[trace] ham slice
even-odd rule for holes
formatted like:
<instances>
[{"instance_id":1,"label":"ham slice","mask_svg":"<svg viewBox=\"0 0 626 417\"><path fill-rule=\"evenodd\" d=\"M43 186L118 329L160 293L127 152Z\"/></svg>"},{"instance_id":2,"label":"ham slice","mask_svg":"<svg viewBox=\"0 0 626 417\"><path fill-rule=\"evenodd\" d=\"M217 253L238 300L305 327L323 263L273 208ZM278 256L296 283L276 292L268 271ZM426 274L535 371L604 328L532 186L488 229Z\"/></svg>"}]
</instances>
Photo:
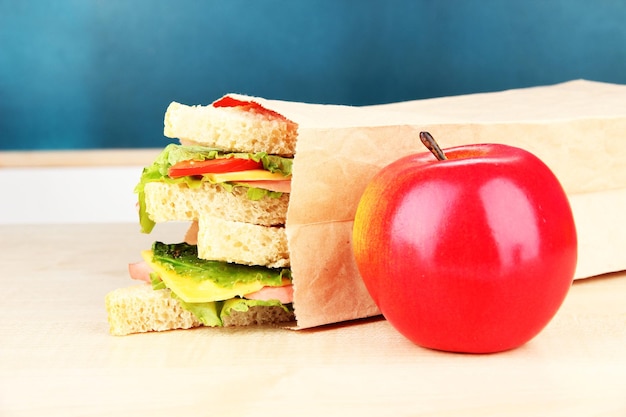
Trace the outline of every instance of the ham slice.
<instances>
[{"instance_id":1,"label":"ham slice","mask_svg":"<svg viewBox=\"0 0 626 417\"><path fill-rule=\"evenodd\" d=\"M278 300L284 304L293 303L293 284L283 286L279 287L273 287L267 286L256 292L249 294L245 295L244 298L254 300L262 300L266 301L273 300Z\"/></svg>"},{"instance_id":2,"label":"ham slice","mask_svg":"<svg viewBox=\"0 0 626 417\"><path fill-rule=\"evenodd\" d=\"M133 263L128 265L129 274L131 278L137 280L146 282L151 284L150 275L152 271L151 267L144 261Z\"/></svg>"},{"instance_id":3,"label":"ham slice","mask_svg":"<svg viewBox=\"0 0 626 417\"><path fill-rule=\"evenodd\" d=\"M287 193L291 193L291 180L255 180L253 181L237 181L236 183L239 185L244 185L250 187L265 189L270 191Z\"/></svg>"}]
</instances>

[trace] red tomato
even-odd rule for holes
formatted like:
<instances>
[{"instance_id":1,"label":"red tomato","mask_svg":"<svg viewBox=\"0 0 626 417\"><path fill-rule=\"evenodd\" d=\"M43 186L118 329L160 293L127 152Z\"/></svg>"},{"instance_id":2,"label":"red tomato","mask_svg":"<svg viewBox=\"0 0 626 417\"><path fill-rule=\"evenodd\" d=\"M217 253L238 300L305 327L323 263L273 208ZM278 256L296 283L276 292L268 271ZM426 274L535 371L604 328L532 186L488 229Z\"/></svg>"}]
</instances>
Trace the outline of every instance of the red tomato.
<instances>
[{"instance_id":1,"label":"red tomato","mask_svg":"<svg viewBox=\"0 0 626 417\"><path fill-rule=\"evenodd\" d=\"M193 160L183 161L173 165L169 169L168 174L171 178L175 178L187 176L194 176L212 173L216 173L237 172L247 170L259 169L263 168L263 164L250 159L234 158L220 158L211 160L197 161Z\"/></svg>"},{"instance_id":2,"label":"red tomato","mask_svg":"<svg viewBox=\"0 0 626 417\"><path fill-rule=\"evenodd\" d=\"M540 332L557 312L571 285L577 261L577 238L572 212L566 195L557 179L545 164L529 152L505 145L488 144L455 147L447 150L447 160L437 160L429 153L416 154L401 159L384 168L368 185L359 204L354 224L353 245L355 260L368 291L388 321L404 335L418 345L439 350L478 353L496 352L515 348L527 342Z\"/></svg>"},{"instance_id":3,"label":"red tomato","mask_svg":"<svg viewBox=\"0 0 626 417\"><path fill-rule=\"evenodd\" d=\"M212 106L217 108L220 107L239 107L246 111L252 111L256 113L268 115L277 118L284 120L288 120L284 116L272 110L267 109L258 103L253 101L245 101L239 100L229 96L224 96L224 97L212 103Z\"/></svg>"}]
</instances>

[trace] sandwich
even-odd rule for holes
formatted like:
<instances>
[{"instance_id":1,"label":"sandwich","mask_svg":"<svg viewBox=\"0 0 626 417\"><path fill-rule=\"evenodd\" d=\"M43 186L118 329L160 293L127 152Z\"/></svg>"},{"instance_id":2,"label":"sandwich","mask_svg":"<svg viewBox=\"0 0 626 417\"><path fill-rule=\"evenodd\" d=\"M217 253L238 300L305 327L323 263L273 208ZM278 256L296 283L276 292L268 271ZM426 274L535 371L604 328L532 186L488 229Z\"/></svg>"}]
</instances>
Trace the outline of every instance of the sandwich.
<instances>
[{"instance_id":1,"label":"sandwich","mask_svg":"<svg viewBox=\"0 0 626 417\"><path fill-rule=\"evenodd\" d=\"M290 191L291 173L298 125L283 116L252 101L243 101L227 96L207 106L189 106L172 102L165 113L164 135L180 142L168 144L150 166L145 167L136 188L141 232L151 233L156 224L164 222L189 222L189 229L180 242L154 242L151 248L141 251L142 260L129 265L130 276L143 283L109 292L105 299L111 334L118 335L206 326L216 327L288 323L294 321L292 275L285 227Z\"/></svg>"}]
</instances>

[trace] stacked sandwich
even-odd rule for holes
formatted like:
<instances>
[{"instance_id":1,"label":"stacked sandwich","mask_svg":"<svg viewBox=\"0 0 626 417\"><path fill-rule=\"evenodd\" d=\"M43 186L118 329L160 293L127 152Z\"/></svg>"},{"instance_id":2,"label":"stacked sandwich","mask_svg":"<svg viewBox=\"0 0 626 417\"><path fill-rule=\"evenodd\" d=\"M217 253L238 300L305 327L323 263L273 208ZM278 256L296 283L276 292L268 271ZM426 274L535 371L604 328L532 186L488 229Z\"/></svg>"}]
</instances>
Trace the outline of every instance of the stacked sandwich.
<instances>
[{"instance_id":1,"label":"stacked sandwich","mask_svg":"<svg viewBox=\"0 0 626 417\"><path fill-rule=\"evenodd\" d=\"M143 232L150 233L157 222L186 221L191 224L183 243L155 242L151 249L142 252L143 261L129 266L130 275L146 284L114 290L105 297L111 333L116 335L204 326L234 326L288 322L294 320L289 250L284 226L289 200L292 164L297 134L297 124L257 103L227 96L208 106L193 106L171 103L166 112L164 133L167 137L179 139L180 144L170 143L149 167L144 169L136 191L138 195L140 224Z\"/></svg>"}]
</instances>

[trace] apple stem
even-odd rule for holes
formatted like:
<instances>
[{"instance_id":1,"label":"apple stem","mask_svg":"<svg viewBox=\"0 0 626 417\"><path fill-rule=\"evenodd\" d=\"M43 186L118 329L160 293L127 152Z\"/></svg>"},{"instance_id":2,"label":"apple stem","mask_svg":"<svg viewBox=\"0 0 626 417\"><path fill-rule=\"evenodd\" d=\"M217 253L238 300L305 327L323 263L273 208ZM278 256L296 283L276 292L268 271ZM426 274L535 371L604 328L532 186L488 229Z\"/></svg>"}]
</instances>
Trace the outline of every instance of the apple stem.
<instances>
[{"instance_id":1,"label":"apple stem","mask_svg":"<svg viewBox=\"0 0 626 417\"><path fill-rule=\"evenodd\" d=\"M419 135L422 142L431 153L439 160L447 160L446 156L436 141L433 137L429 132L423 131Z\"/></svg>"}]
</instances>

